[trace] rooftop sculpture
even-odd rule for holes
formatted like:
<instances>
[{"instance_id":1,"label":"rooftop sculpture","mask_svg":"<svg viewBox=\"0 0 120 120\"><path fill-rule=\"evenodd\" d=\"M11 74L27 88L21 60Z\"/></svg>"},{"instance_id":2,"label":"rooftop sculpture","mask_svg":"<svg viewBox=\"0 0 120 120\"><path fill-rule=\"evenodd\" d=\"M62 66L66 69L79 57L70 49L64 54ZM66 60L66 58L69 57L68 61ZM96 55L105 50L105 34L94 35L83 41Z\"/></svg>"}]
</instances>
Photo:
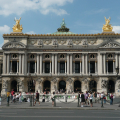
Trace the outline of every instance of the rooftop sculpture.
<instances>
[{"instance_id":1,"label":"rooftop sculpture","mask_svg":"<svg viewBox=\"0 0 120 120\"><path fill-rule=\"evenodd\" d=\"M110 16L107 20L106 17L104 17L105 19L105 23L106 21L105 26L103 23L103 29L102 27L104 33L105 32L112 32L113 26L112 28L111 24L109 24L111 19Z\"/></svg>"},{"instance_id":2,"label":"rooftop sculpture","mask_svg":"<svg viewBox=\"0 0 120 120\"><path fill-rule=\"evenodd\" d=\"M22 28L23 30L22 25L20 25L20 21L21 19L20 17L18 21L15 17L14 21L17 23L14 25L13 26L13 32L22 32Z\"/></svg>"}]
</instances>

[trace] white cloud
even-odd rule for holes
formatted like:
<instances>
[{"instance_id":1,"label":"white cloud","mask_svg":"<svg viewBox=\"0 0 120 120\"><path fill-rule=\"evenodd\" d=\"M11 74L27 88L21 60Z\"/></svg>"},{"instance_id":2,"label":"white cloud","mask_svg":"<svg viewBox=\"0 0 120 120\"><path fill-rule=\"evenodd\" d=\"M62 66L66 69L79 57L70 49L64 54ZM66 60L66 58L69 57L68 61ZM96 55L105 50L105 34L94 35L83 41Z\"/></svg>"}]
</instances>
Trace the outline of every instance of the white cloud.
<instances>
[{"instance_id":1,"label":"white cloud","mask_svg":"<svg viewBox=\"0 0 120 120\"><path fill-rule=\"evenodd\" d=\"M11 32L10 31L10 27L6 25L2 26L0 26L0 33L2 34Z\"/></svg>"},{"instance_id":2,"label":"white cloud","mask_svg":"<svg viewBox=\"0 0 120 120\"><path fill-rule=\"evenodd\" d=\"M0 46L0 48L1 50L4 43L1 43Z\"/></svg>"},{"instance_id":3,"label":"white cloud","mask_svg":"<svg viewBox=\"0 0 120 120\"><path fill-rule=\"evenodd\" d=\"M0 15L9 16L7 15L14 14L21 15L23 13L30 10L39 10L41 13L46 15L47 14L51 12L56 14L59 15L67 14L67 12L63 9L58 8L62 6L63 6L68 3L72 3L74 1L72 0L0 0Z\"/></svg>"},{"instance_id":4,"label":"white cloud","mask_svg":"<svg viewBox=\"0 0 120 120\"><path fill-rule=\"evenodd\" d=\"M113 26L113 31L116 33L120 33L120 26Z\"/></svg>"},{"instance_id":5,"label":"white cloud","mask_svg":"<svg viewBox=\"0 0 120 120\"><path fill-rule=\"evenodd\" d=\"M37 34L33 31L29 31L31 32L27 32L27 34Z\"/></svg>"}]
</instances>

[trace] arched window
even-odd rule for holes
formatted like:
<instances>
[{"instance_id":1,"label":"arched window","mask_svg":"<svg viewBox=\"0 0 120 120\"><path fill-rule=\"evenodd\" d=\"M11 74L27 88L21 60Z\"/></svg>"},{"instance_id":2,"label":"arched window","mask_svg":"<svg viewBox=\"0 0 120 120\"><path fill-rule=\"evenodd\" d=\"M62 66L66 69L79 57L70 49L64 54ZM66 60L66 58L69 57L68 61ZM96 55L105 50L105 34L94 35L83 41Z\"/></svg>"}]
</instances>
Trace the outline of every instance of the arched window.
<instances>
[{"instance_id":1,"label":"arched window","mask_svg":"<svg viewBox=\"0 0 120 120\"><path fill-rule=\"evenodd\" d=\"M29 58L32 58L33 60L34 56L33 54L29 56L31 57Z\"/></svg>"},{"instance_id":2,"label":"arched window","mask_svg":"<svg viewBox=\"0 0 120 120\"><path fill-rule=\"evenodd\" d=\"M64 58L64 55L62 54L61 53L60 58Z\"/></svg>"},{"instance_id":3,"label":"arched window","mask_svg":"<svg viewBox=\"0 0 120 120\"><path fill-rule=\"evenodd\" d=\"M112 58L112 54L108 54L108 58Z\"/></svg>"},{"instance_id":4,"label":"arched window","mask_svg":"<svg viewBox=\"0 0 120 120\"><path fill-rule=\"evenodd\" d=\"M46 53L45 58L49 58L49 55L47 54Z\"/></svg>"},{"instance_id":5,"label":"arched window","mask_svg":"<svg viewBox=\"0 0 120 120\"><path fill-rule=\"evenodd\" d=\"M17 54L13 54L13 58L16 58L17 56Z\"/></svg>"},{"instance_id":6,"label":"arched window","mask_svg":"<svg viewBox=\"0 0 120 120\"><path fill-rule=\"evenodd\" d=\"M75 58L79 58L79 55L77 54L76 53Z\"/></svg>"},{"instance_id":7,"label":"arched window","mask_svg":"<svg viewBox=\"0 0 120 120\"><path fill-rule=\"evenodd\" d=\"M95 58L94 54L92 54L91 53L90 58Z\"/></svg>"}]
</instances>

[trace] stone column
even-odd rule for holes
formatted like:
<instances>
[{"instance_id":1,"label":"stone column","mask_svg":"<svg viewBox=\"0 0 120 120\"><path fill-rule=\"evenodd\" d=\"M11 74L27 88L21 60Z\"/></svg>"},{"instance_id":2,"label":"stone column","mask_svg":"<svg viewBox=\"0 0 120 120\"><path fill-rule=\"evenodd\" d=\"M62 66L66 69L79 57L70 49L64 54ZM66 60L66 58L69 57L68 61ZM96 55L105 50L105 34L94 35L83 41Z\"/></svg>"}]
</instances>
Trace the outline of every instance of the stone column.
<instances>
[{"instance_id":1,"label":"stone column","mask_svg":"<svg viewBox=\"0 0 120 120\"><path fill-rule=\"evenodd\" d=\"M60 74L60 61L58 61L58 74Z\"/></svg>"},{"instance_id":2,"label":"stone column","mask_svg":"<svg viewBox=\"0 0 120 120\"><path fill-rule=\"evenodd\" d=\"M7 56L7 74L9 74L9 61L10 63L9 58L9 53Z\"/></svg>"},{"instance_id":3,"label":"stone column","mask_svg":"<svg viewBox=\"0 0 120 120\"><path fill-rule=\"evenodd\" d=\"M0 64L0 74L2 74L1 67L1 61Z\"/></svg>"},{"instance_id":4,"label":"stone column","mask_svg":"<svg viewBox=\"0 0 120 120\"><path fill-rule=\"evenodd\" d=\"M51 72L51 60L50 62L50 74Z\"/></svg>"},{"instance_id":5,"label":"stone column","mask_svg":"<svg viewBox=\"0 0 120 120\"><path fill-rule=\"evenodd\" d=\"M67 54L67 74L69 74L69 54Z\"/></svg>"},{"instance_id":6,"label":"stone column","mask_svg":"<svg viewBox=\"0 0 120 120\"><path fill-rule=\"evenodd\" d=\"M119 55L119 75L120 73L120 53Z\"/></svg>"},{"instance_id":7,"label":"stone column","mask_svg":"<svg viewBox=\"0 0 120 120\"><path fill-rule=\"evenodd\" d=\"M104 74L106 74L106 57L105 59L106 54L104 54Z\"/></svg>"},{"instance_id":8,"label":"stone column","mask_svg":"<svg viewBox=\"0 0 120 120\"><path fill-rule=\"evenodd\" d=\"M70 74L72 74L72 54L70 54Z\"/></svg>"},{"instance_id":9,"label":"stone column","mask_svg":"<svg viewBox=\"0 0 120 120\"><path fill-rule=\"evenodd\" d=\"M97 72L97 61L95 61L95 75Z\"/></svg>"},{"instance_id":10,"label":"stone column","mask_svg":"<svg viewBox=\"0 0 120 120\"><path fill-rule=\"evenodd\" d=\"M107 63L107 75L108 73L108 60L106 61Z\"/></svg>"},{"instance_id":11,"label":"stone column","mask_svg":"<svg viewBox=\"0 0 120 120\"><path fill-rule=\"evenodd\" d=\"M19 74L21 74L21 54L19 54Z\"/></svg>"},{"instance_id":12,"label":"stone column","mask_svg":"<svg viewBox=\"0 0 120 120\"><path fill-rule=\"evenodd\" d=\"M81 60L80 62L80 75L81 73Z\"/></svg>"},{"instance_id":13,"label":"stone column","mask_svg":"<svg viewBox=\"0 0 120 120\"><path fill-rule=\"evenodd\" d=\"M30 62L28 60L28 75L30 72L30 68L29 70L30 66L29 68L30 65Z\"/></svg>"},{"instance_id":14,"label":"stone column","mask_svg":"<svg viewBox=\"0 0 120 120\"><path fill-rule=\"evenodd\" d=\"M12 73L12 61L11 59L11 64L9 65L11 65L10 69L10 73Z\"/></svg>"},{"instance_id":15,"label":"stone column","mask_svg":"<svg viewBox=\"0 0 120 120\"><path fill-rule=\"evenodd\" d=\"M75 75L75 61L73 61L73 72Z\"/></svg>"},{"instance_id":16,"label":"stone column","mask_svg":"<svg viewBox=\"0 0 120 120\"><path fill-rule=\"evenodd\" d=\"M4 74L6 74L6 54L4 54L4 59L3 64Z\"/></svg>"},{"instance_id":17,"label":"stone column","mask_svg":"<svg viewBox=\"0 0 120 120\"><path fill-rule=\"evenodd\" d=\"M113 60L113 75L115 72L115 60Z\"/></svg>"},{"instance_id":18,"label":"stone column","mask_svg":"<svg viewBox=\"0 0 120 120\"><path fill-rule=\"evenodd\" d=\"M17 59L17 73L18 73L19 61Z\"/></svg>"},{"instance_id":19,"label":"stone column","mask_svg":"<svg viewBox=\"0 0 120 120\"><path fill-rule=\"evenodd\" d=\"M52 74L54 74L54 54L52 54Z\"/></svg>"},{"instance_id":20,"label":"stone column","mask_svg":"<svg viewBox=\"0 0 120 120\"><path fill-rule=\"evenodd\" d=\"M88 60L88 55L86 53L86 74L88 74L88 61L87 58Z\"/></svg>"},{"instance_id":21,"label":"stone column","mask_svg":"<svg viewBox=\"0 0 120 120\"><path fill-rule=\"evenodd\" d=\"M118 67L118 54L115 54L115 59L116 63L115 68Z\"/></svg>"},{"instance_id":22,"label":"stone column","mask_svg":"<svg viewBox=\"0 0 120 120\"><path fill-rule=\"evenodd\" d=\"M89 76L90 74L90 60L89 62Z\"/></svg>"},{"instance_id":23,"label":"stone column","mask_svg":"<svg viewBox=\"0 0 120 120\"><path fill-rule=\"evenodd\" d=\"M36 69L37 65L36 64L36 60L35 63L35 75L36 73Z\"/></svg>"},{"instance_id":24,"label":"stone column","mask_svg":"<svg viewBox=\"0 0 120 120\"><path fill-rule=\"evenodd\" d=\"M40 61L39 58L39 54L37 54L37 74L39 74L39 66L40 68L39 61Z\"/></svg>"},{"instance_id":25,"label":"stone column","mask_svg":"<svg viewBox=\"0 0 120 120\"><path fill-rule=\"evenodd\" d=\"M42 59L42 54L40 54L40 76L42 73L42 62L43 64Z\"/></svg>"},{"instance_id":26,"label":"stone column","mask_svg":"<svg viewBox=\"0 0 120 120\"><path fill-rule=\"evenodd\" d=\"M25 51L25 61L24 59L25 63L25 72L24 70L25 74L26 76L27 74L27 69L28 65L27 61L28 57L27 53Z\"/></svg>"},{"instance_id":27,"label":"stone column","mask_svg":"<svg viewBox=\"0 0 120 120\"><path fill-rule=\"evenodd\" d=\"M84 74L84 54L82 54L82 74Z\"/></svg>"},{"instance_id":28,"label":"stone column","mask_svg":"<svg viewBox=\"0 0 120 120\"><path fill-rule=\"evenodd\" d=\"M66 73L66 60L65 62L65 75Z\"/></svg>"},{"instance_id":29,"label":"stone column","mask_svg":"<svg viewBox=\"0 0 120 120\"><path fill-rule=\"evenodd\" d=\"M45 72L45 61L43 61L43 75Z\"/></svg>"},{"instance_id":30,"label":"stone column","mask_svg":"<svg viewBox=\"0 0 120 120\"><path fill-rule=\"evenodd\" d=\"M57 75L57 54L55 54L55 75Z\"/></svg>"},{"instance_id":31,"label":"stone column","mask_svg":"<svg viewBox=\"0 0 120 120\"><path fill-rule=\"evenodd\" d=\"M25 55L23 53L22 58L22 74L24 74L25 64L24 65L25 62L24 57Z\"/></svg>"}]
</instances>

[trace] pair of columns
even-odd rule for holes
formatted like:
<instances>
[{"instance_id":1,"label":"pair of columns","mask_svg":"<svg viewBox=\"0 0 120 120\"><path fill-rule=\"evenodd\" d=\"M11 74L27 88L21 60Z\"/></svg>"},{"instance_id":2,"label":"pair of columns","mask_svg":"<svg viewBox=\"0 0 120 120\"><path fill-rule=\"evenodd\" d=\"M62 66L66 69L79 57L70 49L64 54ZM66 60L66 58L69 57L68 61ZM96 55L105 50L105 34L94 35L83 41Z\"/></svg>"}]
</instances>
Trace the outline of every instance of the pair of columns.
<instances>
[{"instance_id":1,"label":"pair of columns","mask_svg":"<svg viewBox=\"0 0 120 120\"><path fill-rule=\"evenodd\" d=\"M10 62L10 54L4 54L3 63L3 74L9 74L11 72L12 74L12 59ZM17 59L17 74L18 72L18 67L19 69L19 74L24 74L25 70L24 72L25 67L24 69L25 63L25 55L23 54L19 54L19 62Z\"/></svg>"}]
</instances>

